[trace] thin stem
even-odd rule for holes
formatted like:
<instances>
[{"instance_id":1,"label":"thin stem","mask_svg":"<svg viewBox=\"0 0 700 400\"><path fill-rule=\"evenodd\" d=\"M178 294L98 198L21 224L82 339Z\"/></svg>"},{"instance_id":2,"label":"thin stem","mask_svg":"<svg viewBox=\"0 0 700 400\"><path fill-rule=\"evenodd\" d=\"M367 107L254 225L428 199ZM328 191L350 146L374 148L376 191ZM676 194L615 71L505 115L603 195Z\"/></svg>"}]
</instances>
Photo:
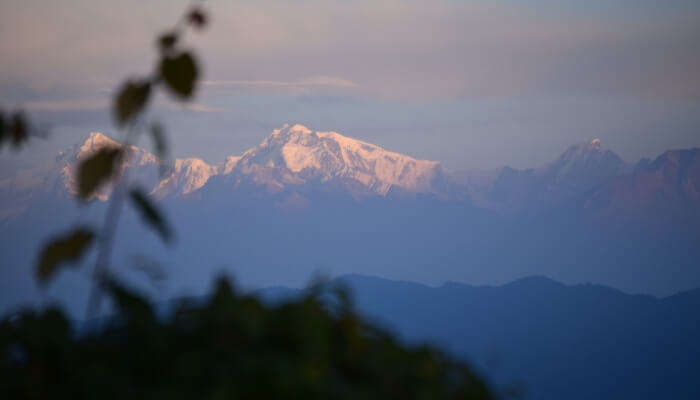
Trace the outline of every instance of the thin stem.
<instances>
[{"instance_id":1,"label":"thin stem","mask_svg":"<svg viewBox=\"0 0 700 400\"><path fill-rule=\"evenodd\" d=\"M113 191L99 238L98 253L96 262L93 273L93 283L90 291L86 313L86 320L92 320L98 316L102 300L103 284L108 271L114 242L114 238L126 195L128 179L128 168L126 164L131 156L129 152L131 140L136 131L135 123L130 125L125 141L122 145L125 149L124 158L118 162L124 162L124 170L123 174L115 186Z\"/></svg>"}]
</instances>

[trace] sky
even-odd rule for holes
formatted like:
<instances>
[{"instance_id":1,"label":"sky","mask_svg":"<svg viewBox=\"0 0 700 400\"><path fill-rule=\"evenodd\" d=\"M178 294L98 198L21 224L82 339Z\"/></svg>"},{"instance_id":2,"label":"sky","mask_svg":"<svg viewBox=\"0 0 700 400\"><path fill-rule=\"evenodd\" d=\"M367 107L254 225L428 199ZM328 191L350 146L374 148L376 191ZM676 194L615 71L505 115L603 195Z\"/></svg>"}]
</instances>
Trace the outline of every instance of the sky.
<instances>
[{"instance_id":1,"label":"sky","mask_svg":"<svg viewBox=\"0 0 700 400\"><path fill-rule=\"evenodd\" d=\"M439 160L452 170L489 169L504 165L529 168L550 161L571 144L597 138L628 161L655 156L670 148L700 147L700 2L687 0L625 0L339 1L243 1L211 0L203 3L212 18L207 29L187 36L187 45L194 49L203 66L203 76L194 101L186 105L160 97L147 118L162 121L169 132L175 157L194 156L216 164L229 155L242 153L284 123L301 123L314 130L335 131L422 159ZM32 163L97 131L120 137L108 114L112 93L125 78L147 74L155 62L154 38L173 24L191 3L177 0L63 0L0 0L0 107L24 110L51 130L50 137L13 156L5 150L0 156L1 169Z\"/></svg>"}]
</instances>

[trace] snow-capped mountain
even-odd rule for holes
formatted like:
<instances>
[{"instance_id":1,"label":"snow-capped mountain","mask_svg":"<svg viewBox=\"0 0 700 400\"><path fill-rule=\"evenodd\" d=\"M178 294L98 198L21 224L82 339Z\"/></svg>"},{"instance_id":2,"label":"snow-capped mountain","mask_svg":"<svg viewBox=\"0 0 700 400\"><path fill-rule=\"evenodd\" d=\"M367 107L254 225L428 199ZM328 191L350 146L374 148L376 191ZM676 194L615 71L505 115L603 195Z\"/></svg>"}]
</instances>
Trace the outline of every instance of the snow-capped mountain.
<instances>
[{"instance_id":1,"label":"snow-capped mountain","mask_svg":"<svg viewBox=\"0 0 700 400\"><path fill-rule=\"evenodd\" d=\"M319 183L324 184L336 184L356 196L365 195L386 196L395 192L429 194L447 198L448 190L445 173L439 162L414 159L408 156L388 151L377 146L344 136L336 132L314 132L299 124L292 126L286 125L281 129L274 130L262 143L244 153L231 172L231 181L232 185L251 184L265 187L268 192L275 193L302 185Z\"/></svg>"},{"instance_id":2,"label":"snow-capped mountain","mask_svg":"<svg viewBox=\"0 0 700 400\"><path fill-rule=\"evenodd\" d=\"M624 214L624 210L641 209L635 214L642 215L648 207L640 205L660 202L656 207L663 209L665 204L677 204L676 209L694 208L697 203L697 150L667 152L654 161L642 160L635 166L628 164L612 151L604 149L599 138L571 146L553 161L537 168L521 170L505 167L491 173L460 180L447 174L439 162L420 160L333 132L316 132L297 124L276 129L259 144L240 155L233 155L214 165L197 158L175 159L164 176L158 174L161 161L147 150L132 146L127 164L130 181L141 186L157 199L217 197L224 199L231 195L269 196L274 204L283 209L306 208L319 193L348 196L356 201L368 197L383 198L410 195L430 196L437 199L463 201L477 207L512 215L540 213L565 204L578 204L590 214ZM58 165L43 170L52 172L42 178L20 175L0 182L1 216L9 217L22 211L32 198L45 197L49 192L63 196L76 193L75 171L80 161L101 148L119 145L102 133L91 133L85 142L61 153L57 159ZM112 187L102 187L94 197L103 201L108 199Z\"/></svg>"},{"instance_id":3,"label":"snow-capped mountain","mask_svg":"<svg viewBox=\"0 0 700 400\"><path fill-rule=\"evenodd\" d=\"M73 154L68 156L67 160L61 169L61 178L66 189L71 195L76 195L78 191L76 178L77 174L77 168L81 161L100 150L106 148L115 148L119 146L119 143L99 132L92 132L84 143L73 150ZM145 150L139 148L135 146L131 146L130 151L130 155L122 166L122 172L128 168L133 179L137 180L140 184L152 185L156 178L157 170L153 167L157 167L160 162L157 157ZM100 188L95 195L96 198L103 201L107 200L112 190L111 186L107 185Z\"/></svg>"},{"instance_id":4,"label":"snow-capped mountain","mask_svg":"<svg viewBox=\"0 0 700 400\"><path fill-rule=\"evenodd\" d=\"M220 182L232 189L253 184L269 193L277 193L309 184L319 184L332 183L354 196L371 195L384 197L392 193L405 193L428 194L447 199L450 190L445 173L439 162L414 159L408 156L388 151L377 146L344 136L336 132L314 132L304 126L298 125L286 125L274 131L258 145L239 156L229 156L219 165L211 165L198 158L176 159L166 176L150 185L154 196L161 199L170 196L188 196L200 190L215 176L221 178ZM117 146L115 141L100 133L92 133L62 168L62 175L65 187L72 194L76 193L75 171L79 162L90 154L104 147ZM136 170L136 176L140 183L152 181L160 160L148 151L133 146L127 166L131 171ZM108 198L111 188L102 188L96 197L103 201ZM151 175L142 171L143 167L150 167Z\"/></svg>"},{"instance_id":5,"label":"snow-capped mountain","mask_svg":"<svg viewBox=\"0 0 700 400\"><path fill-rule=\"evenodd\" d=\"M213 166L208 164L202 160L197 158L188 158L184 159L176 159L169 174L159 181L152 193L155 197L160 199L172 194L187 195L196 191L206 184L211 177L221 172L221 166Z\"/></svg>"}]
</instances>

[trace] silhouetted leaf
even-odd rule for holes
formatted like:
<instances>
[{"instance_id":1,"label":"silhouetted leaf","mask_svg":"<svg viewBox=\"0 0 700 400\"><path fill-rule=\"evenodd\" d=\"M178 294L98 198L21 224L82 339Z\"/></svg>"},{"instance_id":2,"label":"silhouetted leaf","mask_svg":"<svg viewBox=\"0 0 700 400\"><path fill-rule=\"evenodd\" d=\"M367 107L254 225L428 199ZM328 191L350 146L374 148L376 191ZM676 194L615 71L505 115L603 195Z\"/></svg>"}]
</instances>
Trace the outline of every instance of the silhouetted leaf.
<instances>
[{"instance_id":1,"label":"silhouetted leaf","mask_svg":"<svg viewBox=\"0 0 700 400\"><path fill-rule=\"evenodd\" d=\"M151 87L151 83L147 81L132 81L125 82L117 94L113 104L113 114L117 125L122 126L141 111L147 103L150 93Z\"/></svg>"},{"instance_id":2,"label":"silhouetted leaf","mask_svg":"<svg viewBox=\"0 0 700 400\"><path fill-rule=\"evenodd\" d=\"M114 278L109 277L105 279L105 286L113 298L120 315L126 318L129 323L141 325L148 324L155 322L155 315L151 305L147 299L127 289L117 282Z\"/></svg>"},{"instance_id":3,"label":"silhouetted leaf","mask_svg":"<svg viewBox=\"0 0 700 400\"><path fill-rule=\"evenodd\" d=\"M56 238L44 246L36 271L37 277L40 283L45 284L57 271L64 263L78 261L90 244L94 238L94 233L88 229L84 228L78 228L67 234Z\"/></svg>"},{"instance_id":4,"label":"silhouetted leaf","mask_svg":"<svg viewBox=\"0 0 700 400\"><path fill-rule=\"evenodd\" d=\"M207 23L207 16L201 8L194 8L188 13L187 18L188 22L194 27L198 29L201 29L205 27Z\"/></svg>"},{"instance_id":5,"label":"silhouetted leaf","mask_svg":"<svg viewBox=\"0 0 700 400\"><path fill-rule=\"evenodd\" d=\"M164 34L159 37L158 42L159 47L162 52L167 52L173 49L178 40L178 36L176 32L169 32Z\"/></svg>"},{"instance_id":6,"label":"silhouetted leaf","mask_svg":"<svg viewBox=\"0 0 700 400\"><path fill-rule=\"evenodd\" d=\"M0 150L2 147L5 135L5 119L4 114L0 109Z\"/></svg>"},{"instance_id":7,"label":"silhouetted leaf","mask_svg":"<svg viewBox=\"0 0 700 400\"><path fill-rule=\"evenodd\" d=\"M26 121L24 117L21 113L17 112L12 115L11 120L9 132L12 140L12 144L17 148L28 138L28 127Z\"/></svg>"},{"instance_id":8,"label":"silhouetted leaf","mask_svg":"<svg viewBox=\"0 0 700 400\"><path fill-rule=\"evenodd\" d=\"M130 193L132 201L141 214L145 221L153 227L161 236L165 242L170 242L172 235L172 233L167 223L161 213L142 190L138 189L132 189Z\"/></svg>"},{"instance_id":9,"label":"silhouetted leaf","mask_svg":"<svg viewBox=\"0 0 700 400\"><path fill-rule=\"evenodd\" d=\"M117 169L115 167L122 157L123 151L121 148L103 148L96 153L85 159L79 164L78 177L79 195L84 199L89 199L98 188L102 184L110 180Z\"/></svg>"},{"instance_id":10,"label":"silhouetted leaf","mask_svg":"<svg viewBox=\"0 0 700 400\"><path fill-rule=\"evenodd\" d=\"M198 74L196 62L193 56L188 51L175 56L165 56L162 58L159 70L162 78L169 88L178 96L182 98L188 98L192 96Z\"/></svg>"}]
</instances>

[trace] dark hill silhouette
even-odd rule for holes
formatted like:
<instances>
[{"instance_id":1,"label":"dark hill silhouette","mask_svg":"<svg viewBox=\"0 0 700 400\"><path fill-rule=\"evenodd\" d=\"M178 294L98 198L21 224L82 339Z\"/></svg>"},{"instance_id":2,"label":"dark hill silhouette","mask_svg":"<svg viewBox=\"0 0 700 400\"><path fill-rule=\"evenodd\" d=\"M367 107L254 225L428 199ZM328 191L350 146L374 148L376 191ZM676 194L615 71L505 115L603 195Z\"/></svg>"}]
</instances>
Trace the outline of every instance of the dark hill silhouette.
<instances>
[{"instance_id":1,"label":"dark hill silhouette","mask_svg":"<svg viewBox=\"0 0 700 400\"><path fill-rule=\"evenodd\" d=\"M631 295L606 286L589 284L565 285L541 276L523 278L502 286L473 286L456 283L447 283L438 287L358 275L348 275L334 280L333 284L343 283L352 289L359 311L373 320L399 333L403 339L412 342L430 342L475 362L502 387L521 382L528 399L629 399L652 398L695 399L700 398L700 381L696 380L700 365L700 313L700 288L663 298L644 295ZM275 288L263 290L266 297L278 299L295 295L298 290Z\"/></svg>"}]
</instances>

